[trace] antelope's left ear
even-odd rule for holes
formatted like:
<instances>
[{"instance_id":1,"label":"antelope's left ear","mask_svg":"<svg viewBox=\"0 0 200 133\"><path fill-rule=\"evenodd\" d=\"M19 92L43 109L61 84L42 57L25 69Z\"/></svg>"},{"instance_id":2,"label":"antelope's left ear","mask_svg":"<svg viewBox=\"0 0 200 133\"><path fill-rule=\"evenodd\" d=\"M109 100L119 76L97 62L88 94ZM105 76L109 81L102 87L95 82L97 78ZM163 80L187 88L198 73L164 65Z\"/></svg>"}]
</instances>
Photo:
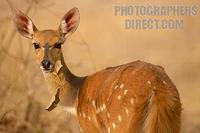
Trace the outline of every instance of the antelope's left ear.
<instances>
[{"instance_id":1,"label":"antelope's left ear","mask_svg":"<svg viewBox=\"0 0 200 133\"><path fill-rule=\"evenodd\" d=\"M72 8L71 10L67 12L61 20L59 28L59 30L61 33L62 34L65 36L67 36L73 33L77 28L79 24L80 20L80 16L78 8Z\"/></svg>"}]
</instances>

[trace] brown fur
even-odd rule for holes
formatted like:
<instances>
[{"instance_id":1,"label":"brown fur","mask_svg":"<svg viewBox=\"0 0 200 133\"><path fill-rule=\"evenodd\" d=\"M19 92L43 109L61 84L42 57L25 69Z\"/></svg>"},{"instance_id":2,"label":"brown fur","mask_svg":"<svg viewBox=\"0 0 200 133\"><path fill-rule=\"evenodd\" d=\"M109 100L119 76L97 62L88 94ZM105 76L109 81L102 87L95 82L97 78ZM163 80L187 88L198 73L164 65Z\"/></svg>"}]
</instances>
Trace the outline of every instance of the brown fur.
<instances>
[{"instance_id":1,"label":"brown fur","mask_svg":"<svg viewBox=\"0 0 200 133\"><path fill-rule=\"evenodd\" d=\"M77 112L79 119L81 125L86 132L91 133L105 132L124 133L180 133L180 127L181 105L178 92L176 88L165 73L164 70L157 66L152 65L144 62L137 61L132 63L127 64L117 67L107 69L90 76L87 78L83 88L80 89L77 105ZM124 83L124 87L114 90L115 86L119 85ZM106 108L105 110L98 112L102 108L105 103ZM93 101L96 101L96 107L93 106ZM125 96L124 93L127 88L128 92ZM127 108L129 113L127 115L125 108ZM120 122L118 118L120 114L121 118ZM119 101L118 96L122 96ZM134 99L133 103L129 100ZM91 117L90 121L87 117ZM114 129L113 127L113 123L115 124ZM86 117L84 119L83 113ZM109 119L107 114L109 113Z\"/></svg>"},{"instance_id":2,"label":"brown fur","mask_svg":"<svg viewBox=\"0 0 200 133\"><path fill-rule=\"evenodd\" d=\"M38 43L40 47L35 50L39 65L44 58L44 46L48 44L48 54L47 59L51 62L52 66L50 73L43 72L49 88L51 97L50 105L46 109L50 111L56 107L58 103L67 107L68 110L71 107L75 107L78 120L84 132L89 133L180 133L181 104L178 92L175 86L167 75L162 67L139 61L134 62L115 67L112 67L101 71L83 78L73 75L66 66L63 58L61 49L55 47L58 42L64 43L65 38L63 37L67 36L76 30L79 22L79 13L77 8L72 8L62 19L58 30L50 30L38 31L30 19L21 12L14 13L14 21L19 32L24 36L32 39L33 43Z\"/></svg>"}]
</instances>

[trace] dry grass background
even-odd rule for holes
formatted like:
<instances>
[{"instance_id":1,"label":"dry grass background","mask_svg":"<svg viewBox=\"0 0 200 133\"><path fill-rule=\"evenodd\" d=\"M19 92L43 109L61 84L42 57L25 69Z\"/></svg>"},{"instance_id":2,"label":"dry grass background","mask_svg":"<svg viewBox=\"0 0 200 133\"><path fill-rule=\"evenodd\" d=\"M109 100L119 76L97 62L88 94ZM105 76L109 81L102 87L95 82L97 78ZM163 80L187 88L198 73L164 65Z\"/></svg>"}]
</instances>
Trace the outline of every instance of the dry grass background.
<instances>
[{"instance_id":1,"label":"dry grass background","mask_svg":"<svg viewBox=\"0 0 200 133\"><path fill-rule=\"evenodd\" d=\"M138 59L157 64L162 65L176 85L180 93L183 106L182 133L199 133L200 131L200 48L200 15L192 17L178 17L184 20L185 26L183 30L140 30L142 31L132 30L128 31L123 28L122 23L124 18L114 16L113 6L120 3L141 4L159 4L163 5L174 4L179 4L200 5L199 0L178 0L180 1L169 0L164 2L160 0L151 0L147 2L139 0L132 1L130 0L112 0L108 1L102 0L76 0L72 1L68 0L11 0L12 4L17 8L25 12L31 17L38 29L42 29L57 28L61 17L72 7L78 7L81 14L81 22L77 32L67 40L63 50L67 64L73 72L78 75L86 75L94 72L109 66L113 66L133 61ZM16 31L11 19L11 13L8 5L5 0L0 0L0 133L52 133L79 132L78 126L69 124L75 120L67 114L56 110L50 113L44 110L49 100L47 87L42 74L36 63L34 55L34 51L29 40L22 38Z\"/></svg>"}]
</instances>

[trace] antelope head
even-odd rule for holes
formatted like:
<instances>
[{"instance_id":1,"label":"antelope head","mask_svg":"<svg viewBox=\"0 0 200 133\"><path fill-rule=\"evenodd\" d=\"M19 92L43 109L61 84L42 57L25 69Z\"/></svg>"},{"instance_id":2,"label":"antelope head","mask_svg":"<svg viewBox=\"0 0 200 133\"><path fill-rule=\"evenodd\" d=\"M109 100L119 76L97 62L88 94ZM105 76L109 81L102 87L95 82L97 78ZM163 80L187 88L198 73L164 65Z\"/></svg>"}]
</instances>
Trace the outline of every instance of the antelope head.
<instances>
[{"instance_id":1,"label":"antelope head","mask_svg":"<svg viewBox=\"0 0 200 133\"><path fill-rule=\"evenodd\" d=\"M13 19L19 33L23 36L32 40L33 47L34 47L37 59L37 61L43 71L47 73L53 72L55 69L56 62L61 60L62 56L61 45L65 42L66 38L74 32L77 28L79 24L80 17L79 12L77 8L73 8L65 14L63 18L61 19L60 24L57 30L38 30L31 19L23 13L20 11L16 11L15 10Z\"/></svg>"}]
</instances>

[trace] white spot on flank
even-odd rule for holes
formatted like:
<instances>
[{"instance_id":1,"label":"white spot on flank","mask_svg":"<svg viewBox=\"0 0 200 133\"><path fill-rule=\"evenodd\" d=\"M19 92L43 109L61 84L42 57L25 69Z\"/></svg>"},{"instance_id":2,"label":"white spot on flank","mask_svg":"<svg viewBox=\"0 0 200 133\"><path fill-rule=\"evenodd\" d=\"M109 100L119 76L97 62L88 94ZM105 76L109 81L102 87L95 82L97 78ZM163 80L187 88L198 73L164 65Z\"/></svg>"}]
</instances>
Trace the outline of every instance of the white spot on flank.
<instances>
[{"instance_id":1,"label":"white spot on flank","mask_svg":"<svg viewBox=\"0 0 200 133\"><path fill-rule=\"evenodd\" d=\"M102 107L100 107L100 110L103 111L105 109Z\"/></svg>"},{"instance_id":2,"label":"white spot on flank","mask_svg":"<svg viewBox=\"0 0 200 133\"><path fill-rule=\"evenodd\" d=\"M128 91L129 90L124 90L124 95L126 95Z\"/></svg>"},{"instance_id":3,"label":"white spot on flank","mask_svg":"<svg viewBox=\"0 0 200 133\"><path fill-rule=\"evenodd\" d=\"M151 84L151 82L149 81L146 82L149 84Z\"/></svg>"},{"instance_id":4,"label":"white spot on flank","mask_svg":"<svg viewBox=\"0 0 200 133\"><path fill-rule=\"evenodd\" d=\"M106 105L104 103L103 105L103 109L106 109Z\"/></svg>"},{"instance_id":5,"label":"white spot on flank","mask_svg":"<svg viewBox=\"0 0 200 133\"><path fill-rule=\"evenodd\" d=\"M84 112L83 115L84 119L86 116Z\"/></svg>"},{"instance_id":6,"label":"white spot on flank","mask_svg":"<svg viewBox=\"0 0 200 133\"><path fill-rule=\"evenodd\" d=\"M134 103L134 99L132 97L130 101L131 101L131 105L132 104Z\"/></svg>"},{"instance_id":7,"label":"white spot on flank","mask_svg":"<svg viewBox=\"0 0 200 133\"><path fill-rule=\"evenodd\" d=\"M98 107L96 110L97 113L100 113L100 109Z\"/></svg>"},{"instance_id":8,"label":"white spot on flank","mask_svg":"<svg viewBox=\"0 0 200 133\"><path fill-rule=\"evenodd\" d=\"M114 89L115 91L118 87L118 86L117 84Z\"/></svg>"},{"instance_id":9,"label":"white spot on flank","mask_svg":"<svg viewBox=\"0 0 200 133\"><path fill-rule=\"evenodd\" d=\"M117 128L116 127L115 123L112 124L113 129Z\"/></svg>"},{"instance_id":10,"label":"white spot on flank","mask_svg":"<svg viewBox=\"0 0 200 133\"><path fill-rule=\"evenodd\" d=\"M121 119L122 120L120 115L118 115L118 119L121 123Z\"/></svg>"},{"instance_id":11,"label":"white spot on flank","mask_svg":"<svg viewBox=\"0 0 200 133\"><path fill-rule=\"evenodd\" d=\"M93 99L92 103L95 108L96 106L95 101Z\"/></svg>"},{"instance_id":12,"label":"white spot on flank","mask_svg":"<svg viewBox=\"0 0 200 133\"><path fill-rule=\"evenodd\" d=\"M108 133L110 133L110 127L108 127Z\"/></svg>"},{"instance_id":13,"label":"white spot on flank","mask_svg":"<svg viewBox=\"0 0 200 133\"><path fill-rule=\"evenodd\" d=\"M108 112L107 115L108 119L110 116L110 114Z\"/></svg>"},{"instance_id":14,"label":"white spot on flank","mask_svg":"<svg viewBox=\"0 0 200 133\"><path fill-rule=\"evenodd\" d=\"M166 81L163 80L163 84L167 84Z\"/></svg>"},{"instance_id":15,"label":"white spot on flank","mask_svg":"<svg viewBox=\"0 0 200 133\"><path fill-rule=\"evenodd\" d=\"M123 88L124 86L123 82L120 86L120 88Z\"/></svg>"},{"instance_id":16,"label":"white spot on flank","mask_svg":"<svg viewBox=\"0 0 200 133\"><path fill-rule=\"evenodd\" d=\"M129 112L127 108L126 107L124 108L127 115Z\"/></svg>"},{"instance_id":17,"label":"white spot on flank","mask_svg":"<svg viewBox=\"0 0 200 133\"><path fill-rule=\"evenodd\" d=\"M118 96L118 100L121 100L121 96Z\"/></svg>"}]
</instances>

